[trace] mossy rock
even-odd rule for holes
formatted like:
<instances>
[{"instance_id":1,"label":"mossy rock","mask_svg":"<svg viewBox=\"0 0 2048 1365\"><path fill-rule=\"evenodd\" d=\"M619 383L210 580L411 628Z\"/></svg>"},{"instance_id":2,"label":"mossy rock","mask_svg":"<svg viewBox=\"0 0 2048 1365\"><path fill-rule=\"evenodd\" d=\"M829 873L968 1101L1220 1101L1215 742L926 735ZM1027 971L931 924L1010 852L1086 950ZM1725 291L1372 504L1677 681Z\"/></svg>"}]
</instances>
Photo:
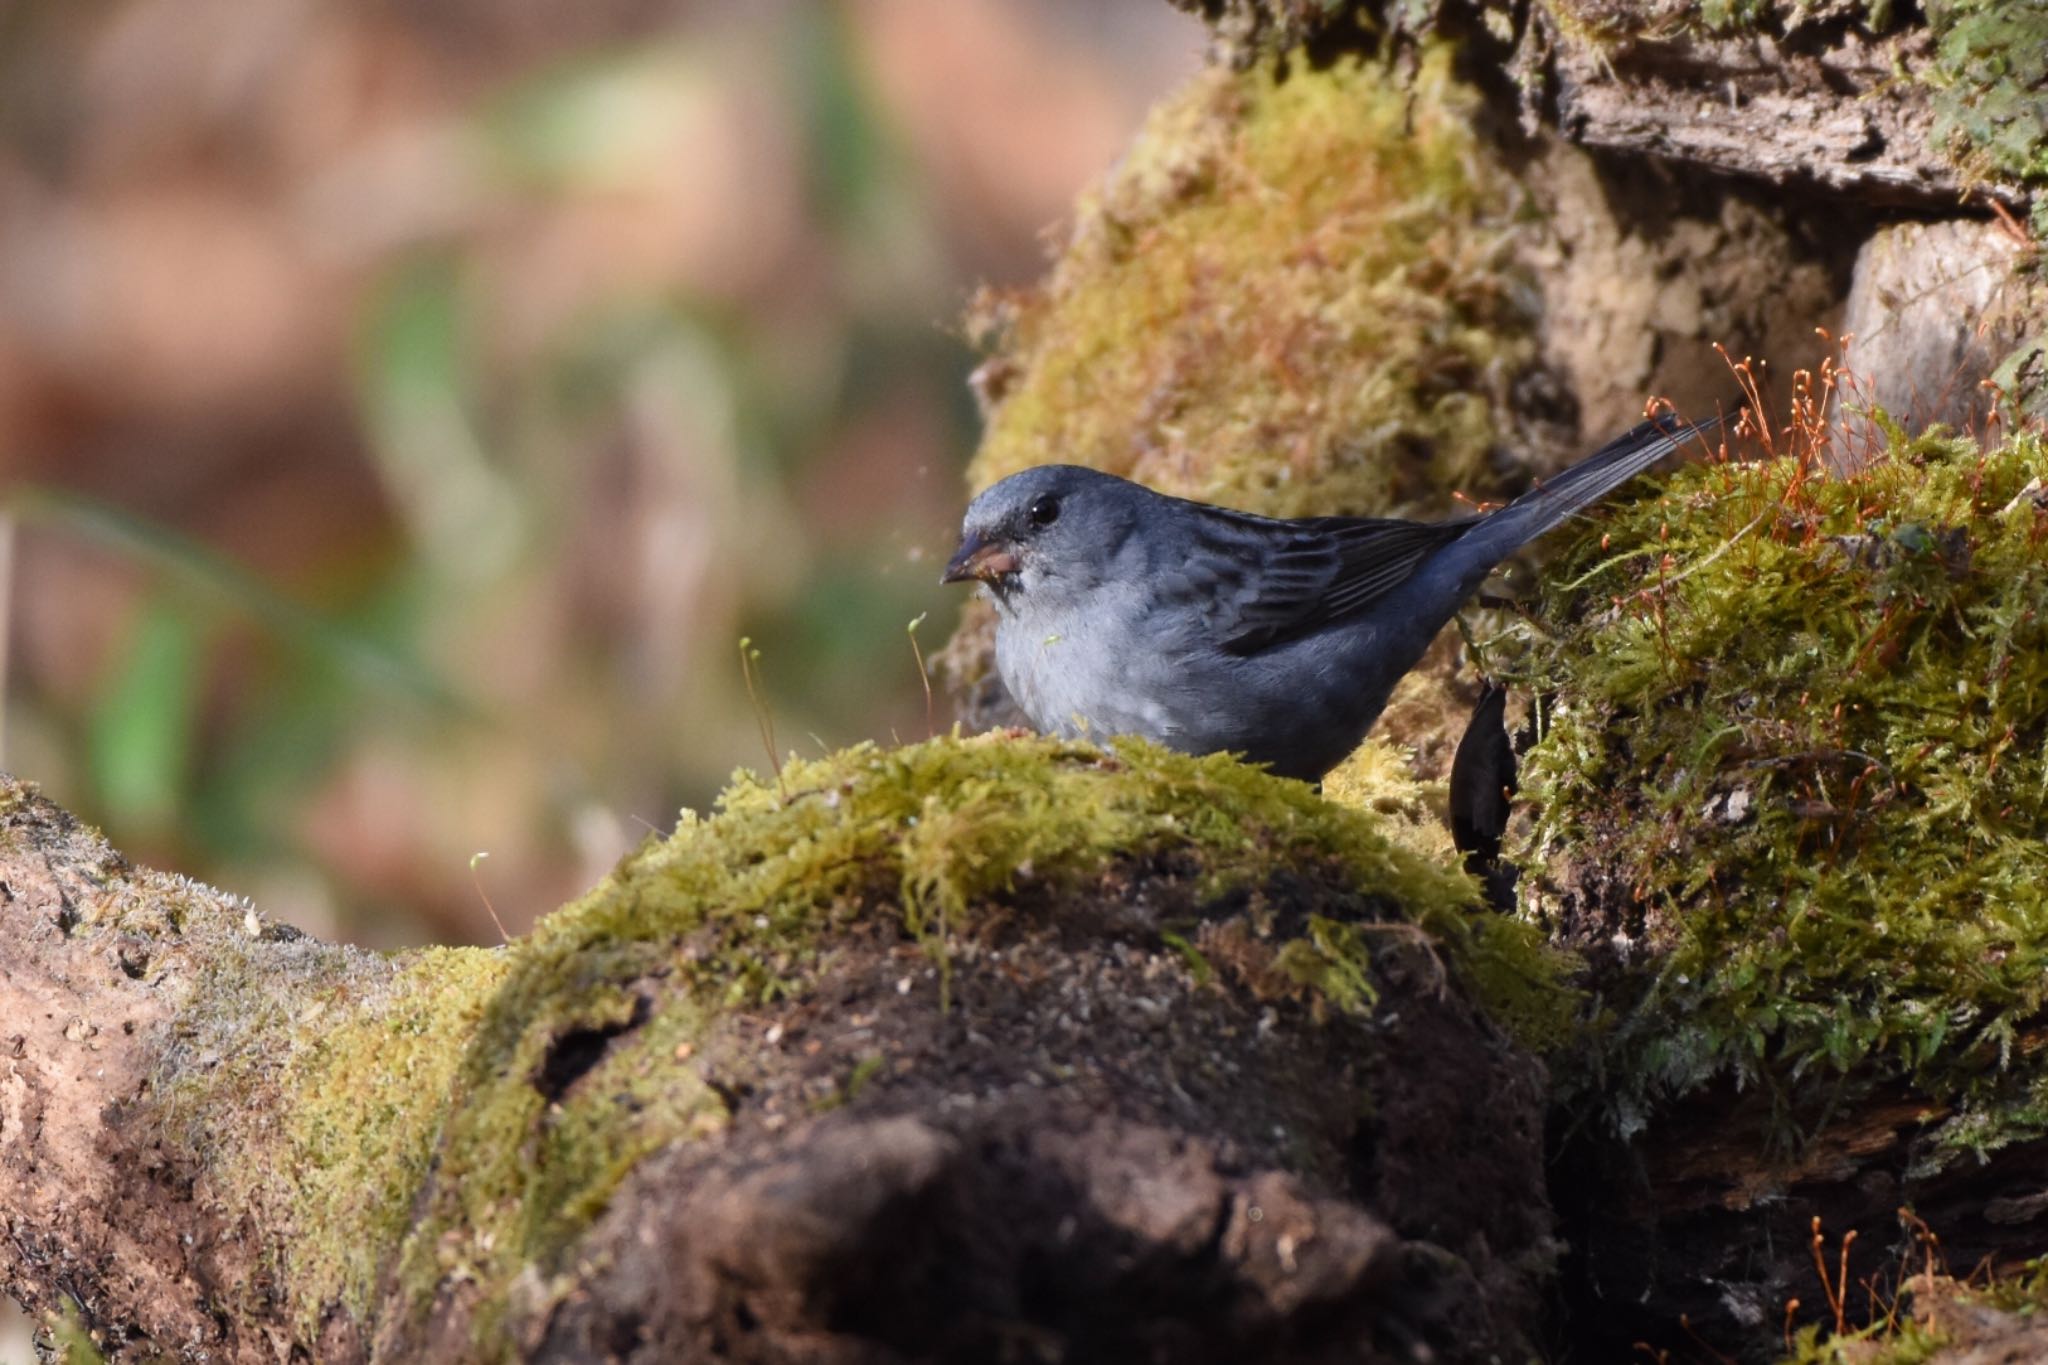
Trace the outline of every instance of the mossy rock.
<instances>
[{"instance_id":1,"label":"mossy rock","mask_svg":"<svg viewBox=\"0 0 2048 1365\"><path fill-rule=\"evenodd\" d=\"M640 848L601 886L504 949L435 950L388 959L305 943L215 954L201 1010L191 1036L166 1059L157 1120L225 1205L259 1209L294 1338L332 1355L500 1352L576 1294L589 1241L626 1181L664 1179L681 1198L733 1159L836 1115L1015 1113L1019 1093L1170 1129L1190 1123L1253 1169L1274 1168L1444 1250L1426 1276L1512 1305L1471 1330L1496 1345L1525 1330L1551 1255L1540 1178L1540 1071L1524 1047L1557 1043L1575 1010L1556 957L1526 925L1479 910L1473 885L1429 831L1424 794L1394 764L1355 781L1356 810L1221 756L1196 759L1129 742L1111 748L999 735L850 751L735 780L716 811ZM1454 1132L1483 1121L1484 1136L1460 1138L1456 1181L1421 1180Z\"/></svg>"},{"instance_id":2,"label":"mossy rock","mask_svg":"<svg viewBox=\"0 0 2048 1365\"><path fill-rule=\"evenodd\" d=\"M979 317L998 345L978 378L989 422L968 479L976 489L1035 463L1089 464L1173 493L1274 515L1447 510L1449 492L1496 493L1515 475L1506 396L1535 360L1533 294L1510 260L1521 195L1473 128L1478 98L1451 77L1448 53L1433 49L1409 76L1353 57L1319 68L1299 57L1269 59L1243 71L1209 69L1158 108L1102 191L1081 200L1071 236L1042 288L984 299Z\"/></svg>"},{"instance_id":3,"label":"mossy rock","mask_svg":"<svg viewBox=\"0 0 2048 1365\"><path fill-rule=\"evenodd\" d=\"M1643 1123L1648 1109L1720 1079L1820 1103L1845 1077L1908 1082L1931 1103L1924 1159L1935 1164L2048 1131L2048 1076L2035 1061L2048 990L2048 626L2048 459L2032 437L1984 452L1968 441L1897 438L1864 474L1830 478L1790 460L1688 468L1659 497L1628 508L1556 566L1552 635L1521 631L1495 645L1524 685L1544 697L1542 735L1523 763L1523 791L1539 812L1522 845L1535 912L1595 959L1611 1005L1601 1107L1624 1130Z\"/></svg>"},{"instance_id":4,"label":"mossy rock","mask_svg":"<svg viewBox=\"0 0 2048 1365\"><path fill-rule=\"evenodd\" d=\"M2048 5L2039 0L1937 0L1927 6L1928 22L1938 41L1934 78L1936 119L1933 135L1973 176L2023 186L2036 195L2036 237L2048 235L2048 210L2041 203L2048 193Z\"/></svg>"}]
</instances>

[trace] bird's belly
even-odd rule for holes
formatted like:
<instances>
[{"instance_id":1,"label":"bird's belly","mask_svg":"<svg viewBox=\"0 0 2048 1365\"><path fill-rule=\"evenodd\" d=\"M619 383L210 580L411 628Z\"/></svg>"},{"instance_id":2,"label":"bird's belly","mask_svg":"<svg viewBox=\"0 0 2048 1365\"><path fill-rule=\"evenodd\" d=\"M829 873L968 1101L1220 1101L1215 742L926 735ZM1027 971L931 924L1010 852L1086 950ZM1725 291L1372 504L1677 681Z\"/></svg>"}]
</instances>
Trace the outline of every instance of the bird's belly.
<instances>
[{"instance_id":1,"label":"bird's belly","mask_svg":"<svg viewBox=\"0 0 2048 1365\"><path fill-rule=\"evenodd\" d=\"M1234 752L1284 775L1316 779L1354 748L1384 703L1392 674L1366 667L1349 651L1318 650L1307 644L1258 659L1198 648L1142 651L1122 642L1113 646L1020 631L998 631L998 667L1007 687L1036 728L1046 733L1098 739L1135 734L1188 753Z\"/></svg>"},{"instance_id":2,"label":"bird's belly","mask_svg":"<svg viewBox=\"0 0 2048 1365\"><path fill-rule=\"evenodd\" d=\"M1185 748L1187 690L1172 661L1154 653L1061 636L1019 630L998 632L997 664L1006 687L1037 729L1049 734L1102 739L1117 735L1139 735L1176 748Z\"/></svg>"}]
</instances>

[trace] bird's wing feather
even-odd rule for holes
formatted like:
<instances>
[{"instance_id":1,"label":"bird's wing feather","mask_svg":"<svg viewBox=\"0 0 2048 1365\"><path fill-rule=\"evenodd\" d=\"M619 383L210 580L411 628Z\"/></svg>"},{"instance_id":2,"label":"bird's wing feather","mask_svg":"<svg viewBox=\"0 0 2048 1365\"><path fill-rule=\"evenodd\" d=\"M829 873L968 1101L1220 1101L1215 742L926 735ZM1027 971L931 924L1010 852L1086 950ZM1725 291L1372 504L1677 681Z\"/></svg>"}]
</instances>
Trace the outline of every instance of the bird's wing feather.
<instances>
[{"instance_id":1,"label":"bird's wing feather","mask_svg":"<svg viewBox=\"0 0 2048 1365\"><path fill-rule=\"evenodd\" d=\"M1251 654L1357 612L1406 580L1432 551L1467 531L1473 520L1427 523L1385 518L1321 518L1278 520L1202 506L1185 559L1174 567L1218 644L1234 653Z\"/></svg>"}]
</instances>

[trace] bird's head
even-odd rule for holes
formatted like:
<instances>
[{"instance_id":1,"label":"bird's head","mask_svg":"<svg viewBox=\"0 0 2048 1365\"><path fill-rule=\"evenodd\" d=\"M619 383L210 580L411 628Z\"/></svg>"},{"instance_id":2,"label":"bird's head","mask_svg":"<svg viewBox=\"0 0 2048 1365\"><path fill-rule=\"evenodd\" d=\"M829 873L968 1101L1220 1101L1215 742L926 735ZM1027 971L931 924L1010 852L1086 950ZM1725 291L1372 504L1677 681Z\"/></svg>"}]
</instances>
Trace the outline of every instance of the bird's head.
<instances>
[{"instance_id":1,"label":"bird's head","mask_svg":"<svg viewBox=\"0 0 2048 1365\"><path fill-rule=\"evenodd\" d=\"M1061 590L1080 592L1100 581L1138 522L1138 502L1147 492L1123 479L1079 466L1049 465L1030 468L997 482L974 498L965 514L959 547L948 564L942 582L977 580L987 584L1000 605L1010 605L1021 596L1035 599Z\"/></svg>"}]
</instances>

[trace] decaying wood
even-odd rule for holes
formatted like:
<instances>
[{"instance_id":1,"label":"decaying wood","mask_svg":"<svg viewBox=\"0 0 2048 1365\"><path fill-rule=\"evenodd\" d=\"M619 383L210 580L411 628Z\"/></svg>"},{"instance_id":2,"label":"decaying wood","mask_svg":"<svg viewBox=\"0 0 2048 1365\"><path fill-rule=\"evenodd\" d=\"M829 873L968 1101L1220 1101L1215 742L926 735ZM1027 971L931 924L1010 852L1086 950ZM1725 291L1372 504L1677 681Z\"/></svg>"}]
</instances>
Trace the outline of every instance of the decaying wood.
<instances>
[{"instance_id":1,"label":"decaying wood","mask_svg":"<svg viewBox=\"0 0 2048 1365\"><path fill-rule=\"evenodd\" d=\"M2018 199L2011 187L1969 183L1937 147L1929 88L1922 79L1931 61L1931 39L1924 28L1908 27L1893 35L1874 38L1847 24L1801 31L1799 43L1763 33L1719 39L1629 42L1610 47L1569 39L1540 5L1530 38L1552 52L1553 107L1550 116L1566 137L1584 146L1679 163L1775 185L1820 189L1861 204L1953 211L1971 194Z\"/></svg>"},{"instance_id":2,"label":"decaying wood","mask_svg":"<svg viewBox=\"0 0 2048 1365\"><path fill-rule=\"evenodd\" d=\"M1806 1113L1809 1137L1789 1147L1781 1096L1719 1084L1659 1114L1646 1131L1627 1144L1581 1133L1564 1145L1554 1178L1565 1234L1573 1249L1565 1284L1574 1341L1600 1359L1602 1350L1624 1355L1638 1339L1678 1352L1705 1342L1745 1359L1777 1359L1790 1303L1802 1305L1798 1323L1829 1322L1828 1295L1813 1254L1816 1218L1830 1284L1839 1289L1843 1240L1849 1235L1850 1286L1881 1286L1886 1299L1913 1275L1936 1271L1976 1282L2019 1271L2048 1244L2048 1210L2038 1199L2048 1142L2016 1143L1980 1159L1967 1155L1935 1161L1926 1134L1943 1113L1897 1085L1857 1095L1825 1115ZM1860 1291L1846 1320L1858 1326L1870 1316L1871 1300ZM1827 1099L1818 1086L1805 1107L1812 1109Z\"/></svg>"},{"instance_id":3,"label":"decaying wood","mask_svg":"<svg viewBox=\"0 0 2048 1365\"><path fill-rule=\"evenodd\" d=\"M206 1206L193 1186L196 1172L167 1165L149 1143L126 1138L128 1119L150 1097L161 1061L208 945L153 932L143 921L164 922L171 908L207 896L215 923L240 926L243 909L182 880L131 868L89 830L10 780L0 791L0 1234L0 1284L32 1310L81 1312L88 1321L119 1322L112 1346L131 1333L165 1352L216 1350L224 1339L246 1342L252 1359L271 1345L246 1322L224 1331L215 1305L230 1286L260 1286L262 1270L248 1243L236 1236L233 1218ZM100 927L146 905L155 907L128 926ZM284 956L299 952L297 945L271 941L260 950Z\"/></svg>"}]
</instances>

